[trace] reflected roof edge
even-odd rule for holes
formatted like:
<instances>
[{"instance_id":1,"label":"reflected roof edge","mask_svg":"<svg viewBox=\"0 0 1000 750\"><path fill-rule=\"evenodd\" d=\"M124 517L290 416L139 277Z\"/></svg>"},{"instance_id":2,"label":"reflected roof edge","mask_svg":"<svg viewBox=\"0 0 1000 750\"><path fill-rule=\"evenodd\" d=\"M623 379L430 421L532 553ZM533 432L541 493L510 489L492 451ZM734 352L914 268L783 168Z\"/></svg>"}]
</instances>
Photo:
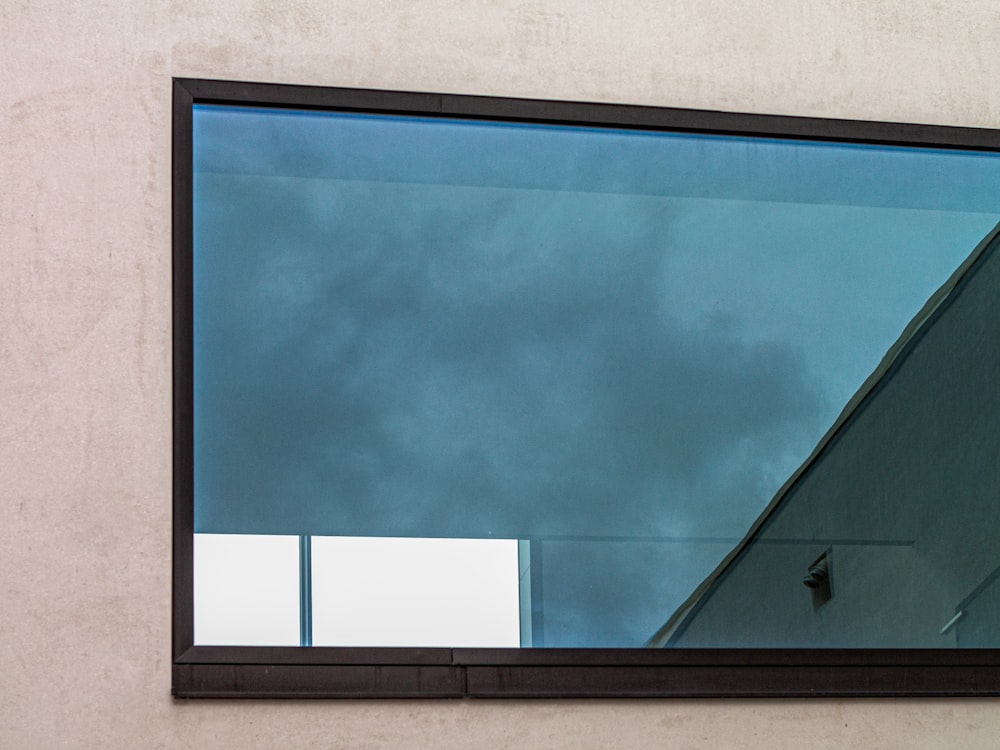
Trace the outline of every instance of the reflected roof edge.
<instances>
[{"instance_id":1,"label":"reflected roof edge","mask_svg":"<svg viewBox=\"0 0 1000 750\"><path fill-rule=\"evenodd\" d=\"M1000 222L978 244L972 252L948 279L928 300L921 309L909 322L899 337L887 351L878 365L846 404L837 418L802 464L791 474L751 526L743 538L677 609L659 630L651 636L645 645L652 648L668 647L686 628L689 622L699 610L701 604L721 580L748 546L760 534L767 522L778 510L809 468L819 459L830 443L846 425L879 384L883 382L911 342L933 323L934 314L953 299L957 289L989 251L1000 245Z\"/></svg>"}]
</instances>

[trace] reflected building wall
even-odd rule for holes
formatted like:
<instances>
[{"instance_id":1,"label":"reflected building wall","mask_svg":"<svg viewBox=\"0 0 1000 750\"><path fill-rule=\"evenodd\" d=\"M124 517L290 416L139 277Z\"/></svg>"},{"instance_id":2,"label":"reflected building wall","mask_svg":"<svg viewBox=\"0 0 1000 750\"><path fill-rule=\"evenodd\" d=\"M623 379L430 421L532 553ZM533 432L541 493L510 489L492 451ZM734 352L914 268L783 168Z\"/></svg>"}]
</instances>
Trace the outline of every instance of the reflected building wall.
<instances>
[{"instance_id":1,"label":"reflected building wall","mask_svg":"<svg viewBox=\"0 0 1000 750\"><path fill-rule=\"evenodd\" d=\"M995 583L1000 559L997 531L1000 526L1000 387L1000 261L995 230L980 246L950 293L915 331L904 333L899 354L864 399L848 408L829 440L777 497L747 538L651 640L650 645L688 647L995 647L1000 645L1000 585ZM802 583L812 564L823 557L829 570L830 598L826 601Z\"/></svg>"}]
</instances>

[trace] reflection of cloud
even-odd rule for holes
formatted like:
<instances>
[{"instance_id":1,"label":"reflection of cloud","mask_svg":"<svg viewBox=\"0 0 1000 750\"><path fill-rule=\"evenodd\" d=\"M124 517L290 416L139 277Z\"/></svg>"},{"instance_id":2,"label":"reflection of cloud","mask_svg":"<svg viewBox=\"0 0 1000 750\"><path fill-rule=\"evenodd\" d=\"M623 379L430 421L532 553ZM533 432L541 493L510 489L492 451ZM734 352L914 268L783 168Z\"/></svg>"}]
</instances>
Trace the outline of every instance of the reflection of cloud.
<instances>
[{"instance_id":1,"label":"reflection of cloud","mask_svg":"<svg viewBox=\"0 0 1000 750\"><path fill-rule=\"evenodd\" d=\"M668 219L662 203L501 191L482 209L476 191L447 189L432 203L427 190L358 186L330 201L321 182L205 178L200 184L204 196L224 195L226 210L207 212L199 233L198 471L199 527L205 530L477 536L737 534L767 499L774 479L761 470L800 433L815 403L790 344L741 341L738 321L707 318L697 325L680 324L663 300L661 226ZM551 645L640 645L661 619L667 602L679 601L725 551L724 546L545 542L547 642ZM233 265L233 247L246 261Z\"/></svg>"},{"instance_id":2,"label":"reflection of cloud","mask_svg":"<svg viewBox=\"0 0 1000 750\"><path fill-rule=\"evenodd\" d=\"M544 546L545 613L544 636L548 647L570 647L584 645L594 647L640 647L660 625L664 610L681 601L698 585L706 570L711 570L732 546L723 543L580 542L546 542Z\"/></svg>"},{"instance_id":3,"label":"reflection of cloud","mask_svg":"<svg viewBox=\"0 0 1000 750\"><path fill-rule=\"evenodd\" d=\"M774 479L760 472L810 428L817 400L791 343L744 341L739 324L717 317L682 325L664 304L662 235L669 202L609 196L354 184L331 185L320 181L204 177L198 186L206 206L224 200L227 210L205 213L199 229L200 350L198 434L199 526L327 534L387 534L525 537L540 534L736 534L768 498ZM233 269L233 247L247 260Z\"/></svg>"}]
</instances>

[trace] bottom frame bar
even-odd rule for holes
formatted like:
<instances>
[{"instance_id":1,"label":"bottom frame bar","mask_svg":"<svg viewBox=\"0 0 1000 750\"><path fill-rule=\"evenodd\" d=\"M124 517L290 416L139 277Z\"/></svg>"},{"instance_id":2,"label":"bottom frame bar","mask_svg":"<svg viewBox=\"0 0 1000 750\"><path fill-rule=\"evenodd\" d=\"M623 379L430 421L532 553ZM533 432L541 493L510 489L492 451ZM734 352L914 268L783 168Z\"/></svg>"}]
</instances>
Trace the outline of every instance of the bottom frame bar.
<instances>
[{"instance_id":1,"label":"bottom frame bar","mask_svg":"<svg viewBox=\"0 0 1000 750\"><path fill-rule=\"evenodd\" d=\"M231 697L324 698L486 698L509 697L553 698L782 697L928 697L962 695L1000 695L1000 668L993 666L787 666L748 665L739 667L714 665L686 666L639 665L617 666L469 666L251 665L185 664L174 666L174 696L178 698Z\"/></svg>"}]
</instances>

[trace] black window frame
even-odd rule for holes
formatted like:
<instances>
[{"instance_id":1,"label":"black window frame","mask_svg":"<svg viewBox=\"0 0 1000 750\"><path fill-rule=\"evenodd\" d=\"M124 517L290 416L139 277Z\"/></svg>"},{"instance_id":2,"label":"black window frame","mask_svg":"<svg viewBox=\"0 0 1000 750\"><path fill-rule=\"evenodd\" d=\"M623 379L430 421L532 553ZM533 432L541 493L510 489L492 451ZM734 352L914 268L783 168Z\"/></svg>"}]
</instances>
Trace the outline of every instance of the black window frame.
<instances>
[{"instance_id":1,"label":"black window frame","mask_svg":"<svg viewBox=\"0 0 1000 750\"><path fill-rule=\"evenodd\" d=\"M181 698L214 697L349 697L353 698L474 697L548 698L615 697L1000 696L1000 649L551 649L255 647L194 645L193 586L194 499L193 470L192 110L194 104L218 104L464 118L891 145L1000 151L1000 130L976 128L735 113L655 107L178 78L173 81L173 625L173 696Z\"/></svg>"}]
</instances>

